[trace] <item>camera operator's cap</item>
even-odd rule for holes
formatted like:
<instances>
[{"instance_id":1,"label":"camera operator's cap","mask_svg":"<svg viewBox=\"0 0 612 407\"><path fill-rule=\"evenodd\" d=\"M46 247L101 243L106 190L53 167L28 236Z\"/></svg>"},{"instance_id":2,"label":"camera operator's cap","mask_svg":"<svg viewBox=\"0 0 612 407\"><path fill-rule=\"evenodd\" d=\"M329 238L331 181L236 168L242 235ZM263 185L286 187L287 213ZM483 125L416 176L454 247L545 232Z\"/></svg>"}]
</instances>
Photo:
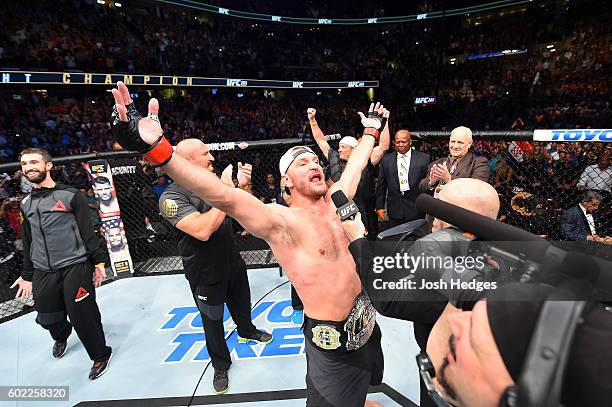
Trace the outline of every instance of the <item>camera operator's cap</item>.
<instances>
[{"instance_id":1,"label":"camera operator's cap","mask_svg":"<svg viewBox=\"0 0 612 407\"><path fill-rule=\"evenodd\" d=\"M599 305L587 305L582 316L582 322L577 326L570 352L562 387L561 400L565 406L590 406L609 405L612 398L612 327L612 313L605 310ZM515 283L505 285L491 292L487 297L487 308L488 318L495 341L508 371L515 383L518 381L527 355L531 339L544 303L555 288L548 286Z\"/></svg>"},{"instance_id":2,"label":"camera operator's cap","mask_svg":"<svg viewBox=\"0 0 612 407\"><path fill-rule=\"evenodd\" d=\"M312 149L306 146L296 146L291 148L286 152L283 155L280 159L279 163L279 167L280 175L284 176L292 162L300 155L306 153L310 153L316 155Z\"/></svg>"},{"instance_id":3,"label":"camera operator's cap","mask_svg":"<svg viewBox=\"0 0 612 407\"><path fill-rule=\"evenodd\" d=\"M339 142L339 144L345 144L351 146L352 148L356 148L358 146L358 142L357 139L351 136L344 136Z\"/></svg>"}]
</instances>

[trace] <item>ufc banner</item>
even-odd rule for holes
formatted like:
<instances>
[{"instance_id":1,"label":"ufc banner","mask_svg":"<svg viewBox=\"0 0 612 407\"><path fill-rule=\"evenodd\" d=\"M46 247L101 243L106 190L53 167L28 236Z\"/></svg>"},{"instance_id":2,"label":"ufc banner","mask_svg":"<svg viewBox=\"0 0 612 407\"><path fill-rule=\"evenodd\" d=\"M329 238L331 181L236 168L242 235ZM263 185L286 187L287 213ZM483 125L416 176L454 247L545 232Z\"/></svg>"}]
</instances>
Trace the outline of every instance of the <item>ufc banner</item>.
<instances>
[{"instance_id":1,"label":"ufc banner","mask_svg":"<svg viewBox=\"0 0 612 407\"><path fill-rule=\"evenodd\" d=\"M107 160L92 160L84 165L89 177L95 195L98 200L99 206L99 213L110 259L112 271L116 277L119 274L128 272L133 273L134 269L123 224L121 217L120 209L109 164Z\"/></svg>"}]
</instances>

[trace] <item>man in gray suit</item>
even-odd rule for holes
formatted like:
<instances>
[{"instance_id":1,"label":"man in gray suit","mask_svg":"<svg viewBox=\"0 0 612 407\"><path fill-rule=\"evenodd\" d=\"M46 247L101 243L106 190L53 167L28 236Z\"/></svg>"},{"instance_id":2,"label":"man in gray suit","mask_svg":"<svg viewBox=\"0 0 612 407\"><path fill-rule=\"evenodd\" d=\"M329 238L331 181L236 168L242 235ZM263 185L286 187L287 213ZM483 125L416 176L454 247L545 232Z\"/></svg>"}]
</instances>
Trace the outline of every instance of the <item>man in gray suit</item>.
<instances>
[{"instance_id":1,"label":"man in gray suit","mask_svg":"<svg viewBox=\"0 0 612 407\"><path fill-rule=\"evenodd\" d=\"M428 169L427 174L420 182L419 187L422 192L433 193L435 197L445 184L454 179L461 178L472 178L481 180L487 182L489 178L489 173L488 160L484 157L477 157L469 150L473 143L471 130L463 125L452 130L449 141L449 156L441 158L431 163Z\"/></svg>"}]
</instances>

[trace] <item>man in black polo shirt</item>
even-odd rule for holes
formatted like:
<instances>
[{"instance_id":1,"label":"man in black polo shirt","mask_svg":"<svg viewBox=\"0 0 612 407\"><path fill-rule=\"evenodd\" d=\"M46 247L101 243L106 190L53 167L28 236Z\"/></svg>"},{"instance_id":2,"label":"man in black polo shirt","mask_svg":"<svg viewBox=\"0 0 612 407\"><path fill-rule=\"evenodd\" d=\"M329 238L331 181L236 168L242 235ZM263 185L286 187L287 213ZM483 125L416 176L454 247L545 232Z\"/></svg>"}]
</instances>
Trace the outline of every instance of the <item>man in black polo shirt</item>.
<instances>
[{"instance_id":1,"label":"man in black polo shirt","mask_svg":"<svg viewBox=\"0 0 612 407\"><path fill-rule=\"evenodd\" d=\"M226 301L232 318L237 326L239 342L255 341L261 343L269 343L273 338L269 333L257 330L251 320L250 306L251 302L250 289L245 265L235 245L231 221L222 211L212 207L192 193L173 183L162 194L159 201L160 212L178 231L178 247L183 260L186 278L189 282L194 299L201 314L206 338L206 345L214 367L213 390L218 394L224 394L228 389L228 370L232 362L224 336L223 315L223 306ZM187 139L176 145L176 153L197 165L212 171L214 158L205 144L197 139ZM247 186L251 176L251 165L242 166L239 162L238 169L238 178L239 186ZM233 186L232 175L232 166L228 166L222 173L221 179L226 185Z\"/></svg>"}]
</instances>

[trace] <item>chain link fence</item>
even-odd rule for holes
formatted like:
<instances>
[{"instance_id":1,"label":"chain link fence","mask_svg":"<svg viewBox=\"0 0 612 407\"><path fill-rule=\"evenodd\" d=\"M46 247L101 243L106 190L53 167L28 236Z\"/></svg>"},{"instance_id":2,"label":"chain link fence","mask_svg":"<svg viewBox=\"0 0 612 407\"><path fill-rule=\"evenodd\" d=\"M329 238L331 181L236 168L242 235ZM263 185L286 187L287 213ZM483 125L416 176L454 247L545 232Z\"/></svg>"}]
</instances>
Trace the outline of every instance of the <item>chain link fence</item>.
<instances>
[{"instance_id":1,"label":"chain link fence","mask_svg":"<svg viewBox=\"0 0 612 407\"><path fill-rule=\"evenodd\" d=\"M609 147L604 143L548 143L526 142L532 134L506 133L497 137L494 133L475 134L474 153L489 158L490 182L498 191L501 203L500 220L552 240L573 240L566 227L576 219L568 217L568 209L577 207L587 191L591 191L588 212L593 214L593 226L599 236L612 236L612 214L610 188ZM172 180L164 174L157 172L138 155L122 151L59 158L55 159L51 177L56 181L80 189L89 199L92 222L100 237L104 240L97 208L98 203L86 171L81 167L85 162L96 159L108 159L113 177L129 247L136 275L165 272L182 272L182 263L176 247L177 238L175 229L160 216L157 199ZM0 209L0 321L15 317L33 305L31 299L13 300L16 291L8 288L21 273L20 217L19 203L29 188L20 175L17 163L0 165L4 195ZM281 190L278 163L280 157L290 146L313 143L299 139L286 139L233 143L222 143L208 145L215 158L215 167L219 172L229 164L248 163L253 165L252 182L246 189L265 203L276 202L281 204ZM276 260L265 242L247 233L238 223L234 222L235 241L248 268L276 266ZM448 132L413 132L414 147L430 154L432 160L448 155ZM591 228L585 215L584 227Z\"/></svg>"},{"instance_id":2,"label":"chain link fence","mask_svg":"<svg viewBox=\"0 0 612 407\"><path fill-rule=\"evenodd\" d=\"M532 132L474 132L473 152L477 155L486 157L489 161L489 182L498 192L501 206L498 220L545 237L550 240L577 240L576 229L585 229L588 235L592 233L588 224L576 225L576 219L569 210L581 204L593 218L594 228L598 236L612 236L612 202L610 190L612 186L612 168L609 163L612 149L608 144L600 142L532 142ZM432 160L448 156L448 132L414 132L413 136L419 149L430 154ZM590 222L586 216L581 221Z\"/></svg>"},{"instance_id":3,"label":"chain link fence","mask_svg":"<svg viewBox=\"0 0 612 407\"><path fill-rule=\"evenodd\" d=\"M138 155L123 151L109 153L91 154L68 157L54 158L51 174L54 181L79 189L89 200L92 224L100 239L106 239L98 213L99 201L95 194L87 172L82 166L89 160L108 160L121 213L124 228L136 276L154 273L181 273L183 268L177 247L177 231L159 213L158 198L172 181L170 177L154 169ZM22 249L20 232L21 216L19 205L31 188L21 175L18 163L0 165L0 174L4 174L2 184L5 192L0 209L0 322L18 315L33 305L32 298L13 300L16 289L10 290L10 286L21 274ZM281 155L292 145L304 144L299 139L255 141L248 144L224 143L209 145L215 158L215 169L220 173L228 164L234 164L234 178L238 162L253 164L252 181L245 189L266 203L279 202L281 198L278 164ZM277 262L265 241L251 235L235 220L233 224L237 246L248 268L275 267ZM112 273L107 269L108 278L112 278Z\"/></svg>"}]
</instances>

